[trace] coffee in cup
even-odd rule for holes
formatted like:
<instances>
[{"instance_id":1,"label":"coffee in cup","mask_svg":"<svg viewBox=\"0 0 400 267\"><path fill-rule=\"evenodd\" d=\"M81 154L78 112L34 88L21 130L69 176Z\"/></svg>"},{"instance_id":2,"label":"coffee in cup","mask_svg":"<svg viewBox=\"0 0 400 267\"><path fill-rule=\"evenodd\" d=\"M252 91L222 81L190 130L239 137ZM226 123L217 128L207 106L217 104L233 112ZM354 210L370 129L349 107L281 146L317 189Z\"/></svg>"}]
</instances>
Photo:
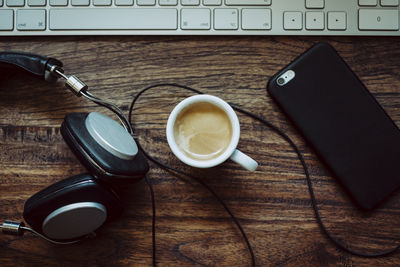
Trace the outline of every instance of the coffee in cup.
<instances>
[{"instance_id":1,"label":"coffee in cup","mask_svg":"<svg viewBox=\"0 0 400 267\"><path fill-rule=\"evenodd\" d=\"M253 172L259 166L254 160L236 149L239 140L240 132L240 125L236 114L229 104L217 97L209 95L197 95L188 98L179 103L170 114L167 125L167 137L168 143L173 153L183 162L191 166L202 168L212 167L220 164L229 158L238 163L245 168Z\"/></svg>"},{"instance_id":2,"label":"coffee in cup","mask_svg":"<svg viewBox=\"0 0 400 267\"><path fill-rule=\"evenodd\" d=\"M182 110L176 119L174 127L174 135L175 141L179 148L189 157L195 160L208 160L216 158L224 152L228 147L232 138L232 128L229 117L222 109L215 105L208 102L199 102L191 105Z\"/></svg>"}]
</instances>

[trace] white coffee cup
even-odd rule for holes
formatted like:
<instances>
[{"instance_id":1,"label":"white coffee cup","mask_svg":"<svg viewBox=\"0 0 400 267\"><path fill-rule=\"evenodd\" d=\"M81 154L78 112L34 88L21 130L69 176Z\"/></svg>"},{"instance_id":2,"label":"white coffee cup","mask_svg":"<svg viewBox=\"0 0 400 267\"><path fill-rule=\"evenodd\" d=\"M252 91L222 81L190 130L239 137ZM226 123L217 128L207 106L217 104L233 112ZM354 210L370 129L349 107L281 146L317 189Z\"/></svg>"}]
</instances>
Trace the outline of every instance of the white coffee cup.
<instances>
[{"instance_id":1,"label":"white coffee cup","mask_svg":"<svg viewBox=\"0 0 400 267\"><path fill-rule=\"evenodd\" d=\"M236 148L238 144L240 135L240 126L238 118L235 112L229 104L217 97L209 95L196 95L185 99L176 106L171 113L168 120L166 130L167 140L170 147L175 156L188 165L199 168L207 168L216 166L224 162L229 158L249 171L255 171L258 165L258 163L251 158L240 151ZM187 155L179 146L176 141L174 130L175 124L179 115L193 105L201 103L207 103L216 106L226 114L229 119L231 130L231 137L229 143L225 149L217 156L213 158L204 160L196 159Z\"/></svg>"}]
</instances>

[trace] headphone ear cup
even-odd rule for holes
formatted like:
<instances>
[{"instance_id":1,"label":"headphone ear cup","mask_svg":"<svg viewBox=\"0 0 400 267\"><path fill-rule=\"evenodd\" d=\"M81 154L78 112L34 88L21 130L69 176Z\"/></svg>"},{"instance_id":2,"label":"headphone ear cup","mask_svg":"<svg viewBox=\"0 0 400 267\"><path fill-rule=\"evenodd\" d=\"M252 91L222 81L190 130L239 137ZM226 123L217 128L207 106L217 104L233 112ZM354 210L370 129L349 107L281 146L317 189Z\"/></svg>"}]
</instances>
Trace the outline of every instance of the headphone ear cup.
<instances>
[{"instance_id":1,"label":"headphone ear cup","mask_svg":"<svg viewBox=\"0 0 400 267\"><path fill-rule=\"evenodd\" d=\"M79 238L92 232L108 221L114 218L122 212L122 205L120 200L113 190L88 174L81 174L58 182L46 188L29 198L25 203L23 216L26 222L36 231L53 240L71 240Z\"/></svg>"},{"instance_id":2,"label":"headphone ear cup","mask_svg":"<svg viewBox=\"0 0 400 267\"><path fill-rule=\"evenodd\" d=\"M91 113L71 113L66 115L60 130L63 137L68 145L87 170L97 178L110 183L115 183L125 184L128 182L136 182L143 178L150 168L142 152L138 148L133 138L121 125L111 118L99 113L93 112Z\"/></svg>"}]
</instances>

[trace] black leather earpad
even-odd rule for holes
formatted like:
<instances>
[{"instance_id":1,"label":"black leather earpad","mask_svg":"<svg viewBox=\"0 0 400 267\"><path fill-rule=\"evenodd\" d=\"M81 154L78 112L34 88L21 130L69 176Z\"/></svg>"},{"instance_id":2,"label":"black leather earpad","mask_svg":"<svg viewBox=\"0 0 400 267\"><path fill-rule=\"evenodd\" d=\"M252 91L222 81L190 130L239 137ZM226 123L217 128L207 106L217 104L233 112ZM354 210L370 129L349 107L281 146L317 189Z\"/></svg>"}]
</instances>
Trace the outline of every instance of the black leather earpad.
<instances>
[{"instance_id":1,"label":"black leather earpad","mask_svg":"<svg viewBox=\"0 0 400 267\"><path fill-rule=\"evenodd\" d=\"M122 209L122 205L120 199L110 188L88 174L81 174L58 182L37 193L27 200L24 207L24 219L33 229L46 236L52 239L59 240L67 240L74 239L87 234L85 230L99 227L102 223L115 217L121 213Z\"/></svg>"}]
</instances>

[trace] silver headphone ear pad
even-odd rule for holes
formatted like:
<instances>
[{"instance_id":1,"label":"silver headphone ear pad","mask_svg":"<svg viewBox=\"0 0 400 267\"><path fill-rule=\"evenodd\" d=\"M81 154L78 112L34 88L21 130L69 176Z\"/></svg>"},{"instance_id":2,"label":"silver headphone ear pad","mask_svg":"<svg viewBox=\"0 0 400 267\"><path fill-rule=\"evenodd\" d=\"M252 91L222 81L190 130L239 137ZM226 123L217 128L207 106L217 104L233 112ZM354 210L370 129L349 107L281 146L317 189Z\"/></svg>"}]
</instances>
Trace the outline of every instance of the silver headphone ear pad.
<instances>
[{"instance_id":1,"label":"silver headphone ear pad","mask_svg":"<svg viewBox=\"0 0 400 267\"><path fill-rule=\"evenodd\" d=\"M112 119L100 113L71 113L66 115L61 127L61 133L64 139L74 153L80 161L94 177L113 184L118 183L136 182L143 178L150 168L142 152L138 150L135 142L122 126ZM113 132L118 132L126 142L118 143L119 139L108 140L107 137L113 136ZM130 149L125 149L123 145L129 145ZM107 127L114 127L113 130L108 131Z\"/></svg>"},{"instance_id":2,"label":"silver headphone ear pad","mask_svg":"<svg viewBox=\"0 0 400 267\"><path fill-rule=\"evenodd\" d=\"M122 210L122 205L120 200L113 190L105 184L88 174L83 174L68 178L52 185L35 194L26 201L24 208L24 219L33 229L49 238L56 240L69 240L81 237L100 227L103 223L108 221L120 214Z\"/></svg>"}]
</instances>

